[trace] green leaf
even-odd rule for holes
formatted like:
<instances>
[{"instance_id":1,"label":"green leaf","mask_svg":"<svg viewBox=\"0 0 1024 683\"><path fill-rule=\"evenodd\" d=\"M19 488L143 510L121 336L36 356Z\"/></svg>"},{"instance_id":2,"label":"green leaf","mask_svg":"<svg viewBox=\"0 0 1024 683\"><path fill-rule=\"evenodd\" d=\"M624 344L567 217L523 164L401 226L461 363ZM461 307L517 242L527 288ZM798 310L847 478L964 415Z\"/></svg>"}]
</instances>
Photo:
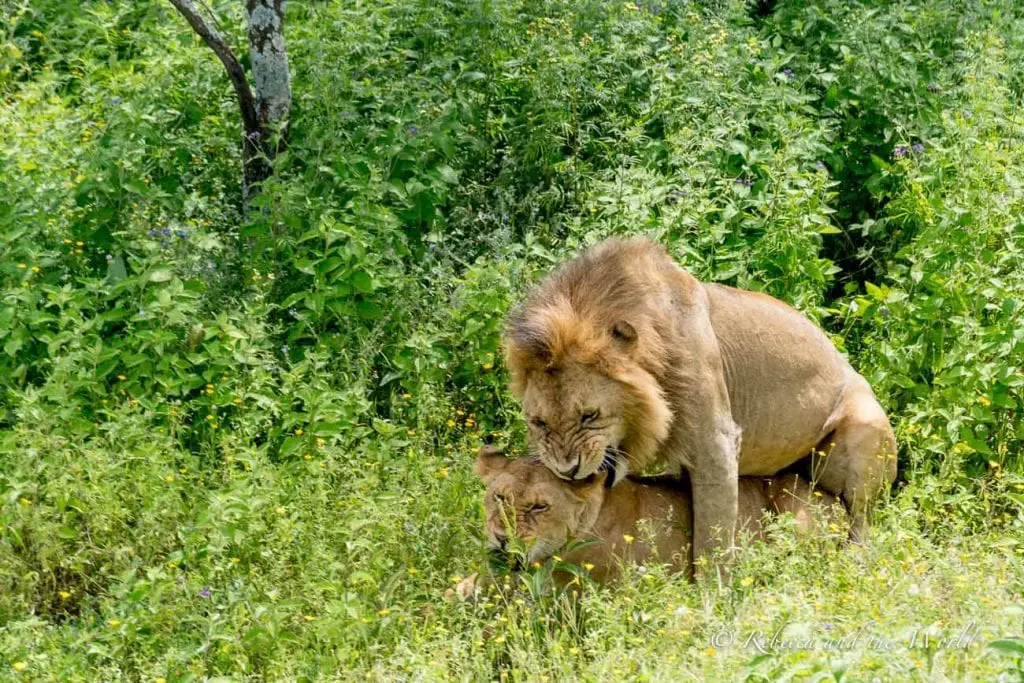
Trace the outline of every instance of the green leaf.
<instances>
[{"instance_id":1,"label":"green leaf","mask_svg":"<svg viewBox=\"0 0 1024 683\"><path fill-rule=\"evenodd\" d=\"M357 313L361 319L374 320L381 318L383 315L383 310L373 302L366 300L361 300L356 304Z\"/></svg>"},{"instance_id":2,"label":"green leaf","mask_svg":"<svg viewBox=\"0 0 1024 683\"><path fill-rule=\"evenodd\" d=\"M885 301L886 296L883 290L877 286L869 282L865 282L865 288L869 296L879 301Z\"/></svg>"},{"instance_id":3,"label":"green leaf","mask_svg":"<svg viewBox=\"0 0 1024 683\"><path fill-rule=\"evenodd\" d=\"M1024 656L1024 640L1013 638L1007 638L988 642L987 647L1009 655L1019 657Z\"/></svg>"},{"instance_id":4,"label":"green leaf","mask_svg":"<svg viewBox=\"0 0 1024 683\"><path fill-rule=\"evenodd\" d=\"M360 293L367 294L374 291L374 287L372 278L366 271L358 270L353 273L351 279L351 283L355 290Z\"/></svg>"},{"instance_id":5,"label":"green leaf","mask_svg":"<svg viewBox=\"0 0 1024 683\"><path fill-rule=\"evenodd\" d=\"M445 182L453 185L459 182L459 173L447 165L443 164L437 167L437 169L441 177Z\"/></svg>"}]
</instances>

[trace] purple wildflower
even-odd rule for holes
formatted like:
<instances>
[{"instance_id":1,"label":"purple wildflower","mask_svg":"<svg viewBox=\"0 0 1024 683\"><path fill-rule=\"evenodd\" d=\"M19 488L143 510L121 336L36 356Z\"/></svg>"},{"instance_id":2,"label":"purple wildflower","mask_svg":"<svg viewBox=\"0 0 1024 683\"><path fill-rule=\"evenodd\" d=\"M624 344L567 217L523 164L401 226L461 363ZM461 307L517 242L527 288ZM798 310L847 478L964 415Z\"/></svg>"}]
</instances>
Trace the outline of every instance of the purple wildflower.
<instances>
[{"instance_id":1,"label":"purple wildflower","mask_svg":"<svg viewBox=\"0 0 1024 683\"><path fill-rule=\"evenodd\" d=\"M413 124L409 124L406 129L409 134L414 137L419 134L419 128Z\"/></svg>"},{"instance_id":2,"label":"purple wildflower","mask_svg":"<svg viewBox=\"0 0 1024 683\"><path fill-rule=\"evenodd\" d=\"M787 68L785 69L784 69L782 73L788 77L792 77L793 73L792 69Z\"/></svg>"},{"instance_id":3,"label":"purple wildflower","mask_svg":"<svg viewBox=\"0 0 1024 683\"><path fill-rule=\"evenodd\" d=\"M115 96L110 99L110 102L111 106L117 106L121 104L122 100L122 98L117 96Z\"/></svg>"},{"instance_id":4,"label":"purple wildflower","mask_svg":"<svg viewBox=\"0 0 1024 683\"><path fill-rule=\"evenodd\" d=\"M187 239L189 235L188 231L187 231L183 229L176 230L176 234L179 238L183 239Z\"/></svg>"},{"instance_id":5,"label":"purple wildflower","mask_svg":"<svg viewBox=\"0 0 1024 683\"><path fill-rule=\"evenodd\" d=\"M879 314L880 314L882 318L888 318L890 314L888 307L883 305L879 310Z\"/></svg>"},{"instance_id":6,"label":"purple wildflower","mask_svg":"<svg viewBox=\"0 0 1024 683\"><path fill-rule=\"evenodd\" d=\"M815 168L819 171L824 171L826 170L826 166L823 161L818 160L815 164Z\"/></svg>"},{"instance_id":7,"label":"purple wildflower","mask_svg":"<svg viewBox=\"0 0 1024 683\"><path fill-rule=\"evenodd\" d=\"M924 145L920 143L914 143L911 148L914 153L919 154L924 153L925 149Z\"/></svg>"},{"instance_id":8,"label":"purple wildflower","mask_svg":"<svg viewBox=\"0 0 1024 683\"><path fill-rule=\"evenodd\" d=\"M899 145L894 148L893 154L894 158L898 159L902 159L907 155L908 151L907 146Z\"/></svg>"},{"instance_id":9,"label":"purple wildflower","mask_svg":"<svg viewBox=\"0 0 1024 683\"><path fill-rule=\"evenodd\" d=\"M260 131L253 131L247 135L248 139L253 142L257 142L262 138Z\"/></svg>"},{"instance_id":10,"label":"purple wildflower","mask_svg":"<svg viewBox=\"0 0 1024 683\"><path fill-rule=\"evenodd\" d=\"M965 119L971 119L973 116L973 112L970 110L964 110L962 114Z\"/></svg>"},{"instance_id":11,"label":"purple wildflower","mask_svg":"<svg viewBox=\"0 0 1024 683\"><path fill-rule=\"evenodd\" d=\"M831 631L833 628L833 624L831 623L826 623L824 626L824 627L827 631Z\"/></svg>"},{"instance_id":12,"label":"purple wildflower","mask_svg":"<svg viewBox=\"0 0 1024 683\"><path fill-rule=\"evenodd\" d=\"M209 586L205 586L198 594L200 597L208 599L212 596L212 588Z\"/></svg>"}]
</instances>

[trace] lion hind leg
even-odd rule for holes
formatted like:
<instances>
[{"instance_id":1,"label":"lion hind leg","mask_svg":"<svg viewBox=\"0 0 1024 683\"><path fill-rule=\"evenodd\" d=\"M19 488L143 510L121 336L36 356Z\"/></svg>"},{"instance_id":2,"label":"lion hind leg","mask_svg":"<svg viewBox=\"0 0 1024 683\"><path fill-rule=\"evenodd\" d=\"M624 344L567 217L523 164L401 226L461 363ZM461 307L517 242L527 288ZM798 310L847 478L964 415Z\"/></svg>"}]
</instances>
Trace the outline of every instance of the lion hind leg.
<instances>
[{"instance_id":1,"label":"lion hind leg","mask_svg":"<svg viewBox=\"0 0 1024 683\"><path fill-rule=\"evenodd\" d=\"M896 475L896 441L886 414L865 381L859 377L860 381L847 395L838 409L839 416L834 431L821 441L812 456L811 476L815 484L842 498L851 515L850 539L855 542L866 541L873 505L880 494L892 484Z\"/></svg>"}]
</instances>

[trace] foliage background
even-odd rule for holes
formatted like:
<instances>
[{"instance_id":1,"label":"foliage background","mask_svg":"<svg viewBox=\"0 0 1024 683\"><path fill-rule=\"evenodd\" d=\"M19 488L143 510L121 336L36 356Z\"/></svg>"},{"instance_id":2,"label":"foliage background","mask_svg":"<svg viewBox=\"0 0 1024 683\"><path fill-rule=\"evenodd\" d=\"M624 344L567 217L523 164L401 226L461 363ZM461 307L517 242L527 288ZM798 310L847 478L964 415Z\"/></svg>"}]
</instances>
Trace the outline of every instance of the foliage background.
<instances>
[{"instance_id":1,"label":"foliage background","mask_svg":"<svg viewBox=\"0 0 1024 683\"><path fill-rule=\"evenodd\" d=\"M1024 484L1022 402L1024 250L1024 15L1009 0L944 0L930 4L783 0L776 3L492 0L291 3L286 30L295 96L290 143L250 220L240 216L240 127L230 87L216 60L165 2L11 0L0 43L0 677L39 680L414 678L817 678L984 679L1020 673ZM455 577L481 565L479 485L471 474L472 453L480 442L523 443L516 404L506 391L498 339L504 314L536 278L586 244L620 233L650 234L700 277L778 295L820 322L873 385L898 430L902 474L868 548L846 548L834 531L801 540L781 525L777 544L746 551L729 586L687 585L652 566L610 591L588 589L577 610L528 586L473 606L442 599ZM896 646L773 650L709 645L722 630L775 632L797 635L870 633ZM244 45L241 2L212 3L234 46ZM973 623L982 634L966 649L936 643Z\"/></svg>"}]
</instances>

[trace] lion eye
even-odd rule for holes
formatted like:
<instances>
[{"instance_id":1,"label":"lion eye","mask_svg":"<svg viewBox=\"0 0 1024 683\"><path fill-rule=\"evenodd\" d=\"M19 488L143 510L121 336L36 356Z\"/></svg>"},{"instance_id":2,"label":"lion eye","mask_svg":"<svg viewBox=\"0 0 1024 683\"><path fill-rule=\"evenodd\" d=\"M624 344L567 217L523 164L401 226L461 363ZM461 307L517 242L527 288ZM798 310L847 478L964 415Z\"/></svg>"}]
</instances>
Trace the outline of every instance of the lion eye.
<instances>
[{"instance_id":1,"label":"lion eye","mask_svg":"<svg viewBox=\"0 0 1024 683\"><path fill-rule=\"evenodd\" d=\"M537 513L542 512L547 510L549 506L546 504L539 503L533 505L529 508L528 512L533 513Z\"/></svg>"},{"instance_id":2,"label":"lion eye","mask_svg":"<svg viewBox=\"0 0 1024 683\"><path fill-rule=\"evenodd\" d=\"M531 419L531 424L536 427L540 429L546 429L548 423L538 418Z\"/></svg>"},{"instance_id":3,"label":"lion eye","mask_svg":"<svg viewBox=\"0 0 1024 683\"><path fill-rule=\"evenodd\" d=\"M591 423L596 420L599 416L599 409L592 409L583 413L580 418L580 423L584 425Z\"/></svg>"}]
</instances>

